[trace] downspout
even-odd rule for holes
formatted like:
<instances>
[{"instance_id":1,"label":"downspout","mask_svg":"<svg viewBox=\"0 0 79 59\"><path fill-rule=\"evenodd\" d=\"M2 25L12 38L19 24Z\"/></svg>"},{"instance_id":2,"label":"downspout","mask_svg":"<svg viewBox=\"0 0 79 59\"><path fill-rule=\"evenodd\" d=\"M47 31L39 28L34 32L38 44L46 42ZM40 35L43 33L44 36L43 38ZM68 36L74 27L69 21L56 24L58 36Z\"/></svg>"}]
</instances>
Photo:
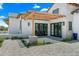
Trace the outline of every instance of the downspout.
<instances>
[{"instance_id":1,"label":"downspout","mask_svg":"<svg viewBox=\"0 0 79 59\"><path fill-rule=\"evenodd\" d=\"M22 17L20 20L20 34L22 34Z\"/></svg>"}]
</instances>

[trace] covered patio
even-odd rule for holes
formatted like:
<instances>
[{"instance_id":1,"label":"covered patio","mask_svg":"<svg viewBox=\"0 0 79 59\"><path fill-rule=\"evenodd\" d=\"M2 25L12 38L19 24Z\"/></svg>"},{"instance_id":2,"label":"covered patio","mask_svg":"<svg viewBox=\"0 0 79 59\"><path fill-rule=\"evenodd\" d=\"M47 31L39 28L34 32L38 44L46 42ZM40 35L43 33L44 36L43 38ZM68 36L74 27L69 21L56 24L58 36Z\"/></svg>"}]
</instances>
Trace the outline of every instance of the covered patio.
<instances>
[{"instance_id":1,"label":"covered patio","mask_svg":"<svg viewBox=\"0 0 79 59\"><path fill-rule=\"evenodd\" d=\"M32 35L35 36L35 23L34 22L35 20L41 20L41 21L44 20L44 21L48 21L49 22L50 20L54 20L59 18L65 17L65 15L58 15L58 14L50 14L46 12L37 12L37 11L32 11L32 10L29 10L28 12L20 14L17 16L17 18L20 18L21 17L21 19L24 19L24 20L32 20ZM47 26L49 26L49 25L43 24L43 25L46 25L46 28L43 27L45 29L48 29ZM47 35L47 33L45 34L43 33L44 35ZM39 25L42 25L42 24L39 24ZM47 30L45 32L47 32ZM38 24L37 24L38 25Z\"/></svg>"},{"instance_id":2,"label":"covered patio","mask_svg":"<svg viewBox=\"0 0 79 59\"><path fill-rule=\"evenodd\" d=\"M55 20L55 19L58 19L59 20L59 18L65 17L65 15L58 15L58 14L50 14L46 12L37 12L37 11L30 10L26 12L17 15L17 17L16 17L18 19L21 18L21 20L26 20L27 21L27 20L32 20L32 36L35 36L36 35L36 32L35 32L35 27L36 26L34 22L35 20L40 20L40 21L48 21L48 24L36 24L43 27L43 29L45 29L45 30L43 30L45 33L42 32L42 34L47 35L47 31L49 27L48 26L50 26L49 22L50 20ZM4 20L5 23L8 25L9 25L9 20L7 19ZM48 24L49 24L49 25ZM41 29L40 30L41 30Z\"/></svg>"}]
</instances>

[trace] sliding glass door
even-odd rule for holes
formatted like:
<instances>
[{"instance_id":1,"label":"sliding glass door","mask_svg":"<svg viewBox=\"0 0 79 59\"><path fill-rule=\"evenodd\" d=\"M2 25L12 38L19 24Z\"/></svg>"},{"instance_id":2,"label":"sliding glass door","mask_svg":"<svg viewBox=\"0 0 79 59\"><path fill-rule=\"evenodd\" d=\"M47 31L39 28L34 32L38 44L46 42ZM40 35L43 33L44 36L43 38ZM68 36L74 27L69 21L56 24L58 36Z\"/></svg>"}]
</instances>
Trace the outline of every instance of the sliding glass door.
<instances>
[{"instance_id":1,"label":"sliding glass door","mask_svg":"<svg viewBox=\"0 0 79 59\"><path fill-rule=\"evenodd\" d=\"M50 32L52 36L54 36L61 37L62 35L61 24L62 23L53 23L49 26L51 26L50 29L51 27L50 31L52 32Z\"/></svg>"},{"instance_id":2,"label":"sliding glass door","mask_svg":"<svg viewBox=\"0 0 79 59\"><path fill-rule=\"evenodd\" d=\"M48 30L48 25L46 24L40 23L36 23L35 26L35 35L38 36L46 36L48 31L47 28Z\"/></svg>"}]
</instances>

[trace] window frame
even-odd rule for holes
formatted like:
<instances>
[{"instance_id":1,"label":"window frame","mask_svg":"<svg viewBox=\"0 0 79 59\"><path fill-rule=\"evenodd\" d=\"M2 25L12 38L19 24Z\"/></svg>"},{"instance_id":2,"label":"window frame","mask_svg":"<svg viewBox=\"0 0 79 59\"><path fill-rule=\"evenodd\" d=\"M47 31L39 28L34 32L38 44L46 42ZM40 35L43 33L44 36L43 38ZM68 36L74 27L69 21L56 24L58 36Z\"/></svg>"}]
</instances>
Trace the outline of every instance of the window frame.
<instances>
[{"instance_id":1,"label":"window frame","mask_svg":"<svg viewBox=\"0 0 79 59\"><path fill-rule=\"evenodd\" d=\"M69 24L68 27L69 25L69 30L72 30L72 22L70 20L68 24Z\"/></svg>"},{"instance_id":2,"label":"window frame","mask_svg":"<svg viewBox=\"0 0 79 59\"><path fill-rule=\"evenodd\" d=\"M57 8L53 10L52 13L55 14L59 14L59 8Z\"/></svg>"}]
</instances>

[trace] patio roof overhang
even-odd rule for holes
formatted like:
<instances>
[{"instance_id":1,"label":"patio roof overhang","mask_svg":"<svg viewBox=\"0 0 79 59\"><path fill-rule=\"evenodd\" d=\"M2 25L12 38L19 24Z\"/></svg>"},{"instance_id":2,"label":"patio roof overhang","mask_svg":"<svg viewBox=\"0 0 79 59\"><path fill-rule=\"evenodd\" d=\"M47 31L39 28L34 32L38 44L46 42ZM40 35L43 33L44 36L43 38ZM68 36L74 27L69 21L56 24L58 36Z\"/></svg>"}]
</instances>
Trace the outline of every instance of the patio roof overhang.
<instances>
[{"instance_id":1,"label":"patio roof overhang","mask_svg":"<svg viewBox=\"0 0 79 59\"><path fill-rule=\"evenodd\" d=\"M57 19L63 17L65 17L65 15L52 14L51 14L44 12L34 12L28 13L29 12L18 15L20 17L25 20L29 20L27 19L31 20L33 19L36 20L50 20Z\"/></svg>"},{"instance_id":2,"label":"patio roof overhang","mask_svg":"<svg viewBox=\"0 0 79 59\"><path fill-rule=\"evenodd\" d=\"M79 3L67 3L76 7L79 7Z\"/></svg>"},{"instance_id":3,"label":"patio roof overhang","mask_svg":"<svg viewBox=\"0 0 79 59\"><path fill-rule=\"evenodd\" d=\"M26 19L30 19L39 20L51 20L63 17L66 17L63 15L51 14L38 12L34 12L34 13L27 17L26 18Z\"/></svg>"},{"instance_id":4,"label":"patio roof overhang","mask_svg":"<svg viewBox=\"0 0 79 59\"><path fill-rule=\"evenodd\" d=\"M29 12L22 13L17 15L17 18L20 18L21 16L21 19L28 20L46 20L47 21L56 19L61 18L66 16L64 15L52 14L51 14L44 12L39 12L31 11L27 11ZM10 20L6 19L3 21L8 25L9 25L9 21Z\"/></svg>"},{"instance_id":5,"label":"patio roof overhang","mask_svg":"<svg viewBox=\"0 0 79 59\"><path fill-rule=\"evenodd\" d=\"M79 8L77 9L75 9L75 10L71 12L71 14L78 13L79 13Z\"/></svg>"}]
</instances>

